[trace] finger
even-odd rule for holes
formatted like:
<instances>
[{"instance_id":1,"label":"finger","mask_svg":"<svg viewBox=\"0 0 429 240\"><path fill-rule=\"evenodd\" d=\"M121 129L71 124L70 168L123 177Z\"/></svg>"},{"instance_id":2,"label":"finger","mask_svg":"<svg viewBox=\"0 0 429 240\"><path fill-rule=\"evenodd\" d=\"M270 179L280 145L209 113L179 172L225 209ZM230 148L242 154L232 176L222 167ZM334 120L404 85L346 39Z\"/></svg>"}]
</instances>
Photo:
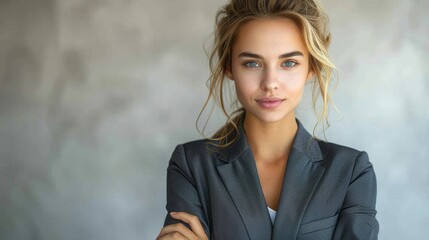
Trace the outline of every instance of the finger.
<instances>
[{"instance_id":1,"label":"finger","mask_svg":"<svg viewBox=\"0 0 429 240\"><path fill-rule=\"evenodd\" d=\"M200 239L207 239L207 236L204 230L198 217L194 215L184 212L173 212L169 214L175 219L181 220L189 224L192 230L199 238Z\"/></svg>"},{"instance_id":2,"label":"finger","mask_svg":"<svg viewBox=\"0 0 429 240\"><path fill-rule=\"evenodd\" d=\"M179 234L187 239L196 239L198 238L196 234L194 233L184 225L182 223L178 223L176 224L172 224L162 228L158 236L160 239L164 237L165 236L171 236L172 234L179 233ZM165 238L168 239L172 239L170 238ZM179 236L178 234L177 238ZM171 238L174 239L176 238Z\"/></svg>"},{"instance_id":3,"label":"finger","mask_svg":"<svg viewBox=\"0 0 429 240\"><path fill-rule=\"evenodd\" d=\"M177 232L171 232L173 233L169 233L161 237L159 236L155 239L157 240L189 240L188 238L184 237L181 233Z\"/></svg>"}]
</instances>

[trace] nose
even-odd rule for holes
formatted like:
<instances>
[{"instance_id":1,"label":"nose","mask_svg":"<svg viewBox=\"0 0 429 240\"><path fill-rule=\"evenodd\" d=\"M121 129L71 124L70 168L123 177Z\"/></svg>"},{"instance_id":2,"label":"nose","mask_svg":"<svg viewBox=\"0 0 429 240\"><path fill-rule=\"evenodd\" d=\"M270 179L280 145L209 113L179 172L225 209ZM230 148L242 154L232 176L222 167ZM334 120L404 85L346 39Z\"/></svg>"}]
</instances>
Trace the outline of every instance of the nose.
<instances>
[{"instance_id":1,"label":"nose","mask_svg":"<svg viewBox=\"0 0 429 240\"><path fill-rule=\"evenodd\" d=\"M261 88L265 91L270 91L277 90L279 85L277 73L275 67L268 67L264 69L263 81L261 83Z\"/></svg>"}]
</instances>

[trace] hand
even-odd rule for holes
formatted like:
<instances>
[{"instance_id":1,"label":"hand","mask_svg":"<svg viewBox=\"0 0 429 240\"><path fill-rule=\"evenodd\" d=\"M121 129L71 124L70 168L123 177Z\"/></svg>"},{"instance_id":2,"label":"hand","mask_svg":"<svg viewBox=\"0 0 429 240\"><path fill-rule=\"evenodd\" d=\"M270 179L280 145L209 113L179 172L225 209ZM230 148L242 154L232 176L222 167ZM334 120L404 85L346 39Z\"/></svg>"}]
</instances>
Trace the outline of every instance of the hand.
<instances>
[{"instance_id":1,"label":"hand","mask_svg":"<svg viewBox=\"0 0 429 240\"><path fill-rule=\"evenodd\" d=\"M197 216L195 216L185 212L171 212L170 214L172 218L182 221L186 223L191 227L192 231L187 228L186 226L181 223L173 224L163 227L160 232L156 240L167 240L171 239L173 240L177 239L192 240L209 240Z\"/></svg>"}]
</instances>

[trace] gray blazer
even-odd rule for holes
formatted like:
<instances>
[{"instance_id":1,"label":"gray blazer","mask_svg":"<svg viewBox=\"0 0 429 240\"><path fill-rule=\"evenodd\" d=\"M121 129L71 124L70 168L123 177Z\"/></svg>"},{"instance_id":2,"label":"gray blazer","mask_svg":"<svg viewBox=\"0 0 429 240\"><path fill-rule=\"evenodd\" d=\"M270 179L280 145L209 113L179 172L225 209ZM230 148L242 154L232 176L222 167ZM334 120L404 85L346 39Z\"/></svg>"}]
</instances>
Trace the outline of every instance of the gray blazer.
<instances>
[{"instance_id":1,"label":"gray blazer","mask_svg":"<svg viewBox=\"0 0 429 240\"><path fill-rule=\"evenodd\" d=\"M373 167L366 152L314 139L304 128L297 118L298 130L288 159L286 171L282 186L280 202L274 224L271 222L259 180L253 155L246 139L242 123L239 126L239 139L228 147L213 152L206 149L214 147L206 144L211 140L198 140L179 145L174 149L167 171L167 212L182 211L198 216L209 239L232 240L263 240L298 239L302 240L313 239L321 240L328 239L360 239L369 240L378 238L379 225L376 219L376 178ZM167 215L163 226L180 222Z\"/></svg>"}]
</instances>

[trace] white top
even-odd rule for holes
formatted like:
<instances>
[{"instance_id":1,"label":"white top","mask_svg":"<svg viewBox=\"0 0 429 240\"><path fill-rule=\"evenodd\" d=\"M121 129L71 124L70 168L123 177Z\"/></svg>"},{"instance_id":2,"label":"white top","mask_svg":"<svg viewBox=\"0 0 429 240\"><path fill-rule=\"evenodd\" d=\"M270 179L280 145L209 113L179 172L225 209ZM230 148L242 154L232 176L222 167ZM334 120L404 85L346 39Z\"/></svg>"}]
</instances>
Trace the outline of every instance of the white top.
<instances>
[{"instance_id":1,"label":"white top","mask_svg":"<svg viewBox=\"0 0 429 240\"><path fill-rule=\"evenodd\" d=\"M268 210L271 220L272 224L274 224L274 222L276 215L276 211L275 211L269 207L267 205Z\"/></svg>"}]
</instances>

